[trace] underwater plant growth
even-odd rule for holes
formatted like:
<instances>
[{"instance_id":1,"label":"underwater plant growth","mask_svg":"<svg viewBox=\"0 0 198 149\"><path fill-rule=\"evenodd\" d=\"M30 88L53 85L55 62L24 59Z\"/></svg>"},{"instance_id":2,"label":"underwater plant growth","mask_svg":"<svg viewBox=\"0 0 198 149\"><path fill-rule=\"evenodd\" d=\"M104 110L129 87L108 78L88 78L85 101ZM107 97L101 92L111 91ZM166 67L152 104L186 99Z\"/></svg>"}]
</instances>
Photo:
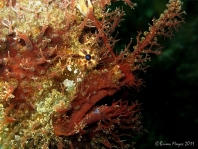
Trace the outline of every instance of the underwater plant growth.
<instances>
[{"instance_id":1,"label":"underwater plant growth","mask_svg":"<svg viewBox=\"0 0 198 149\"><path fill-rule=\"evenodd\" d=\"M149 26L148 31L143 32L139 32L136 38L136 42L132 47L132 41L118 54L114 51L114 47L118 39L112 36L113 33L125 14L123 8L117 8L113 10L108 9L111 3L115 3L119 0L6 0L0 0L0 148L5 149L15 148L20 149L26 148L30 149L41 148L83 148L130 148L134 145L126 142L122 137L129 137L141 132L143 129L140 122L140 104L137 102L124 100L124 98L106 101L124 87L135 88L139 88L142 84L142 80L136 74L137 71L144 71L148 67L146 63L150 58L150 53L161 54L161 48L157 40L158 36L171 37L173 34L173 30L177 29L184 20L182 15L186 13L181 11L182 2L179 0L169 0L167 7L158 19L153 18L152 22ZM129 7L134 8L136 4L128 0L123 0Z\"/></svg>"}]
</instances>

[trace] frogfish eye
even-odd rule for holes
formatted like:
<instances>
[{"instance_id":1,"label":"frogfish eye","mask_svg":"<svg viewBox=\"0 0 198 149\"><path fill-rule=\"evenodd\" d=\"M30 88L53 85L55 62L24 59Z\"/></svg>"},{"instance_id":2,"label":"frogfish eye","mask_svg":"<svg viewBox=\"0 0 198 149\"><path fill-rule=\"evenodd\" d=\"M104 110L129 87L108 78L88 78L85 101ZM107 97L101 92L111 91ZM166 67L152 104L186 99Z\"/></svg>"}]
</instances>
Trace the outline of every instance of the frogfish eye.
<instances>
[{"instance_id":1,"label":"frogfish eye","mask_svg":"<svg viewBox=\"0 0 198 149\"><path fill-rule=\"evenodd\" d=\"M86 60L91 60L91 55L90 54L86 54L85 57Z\"/></svg>"}]
</instances>

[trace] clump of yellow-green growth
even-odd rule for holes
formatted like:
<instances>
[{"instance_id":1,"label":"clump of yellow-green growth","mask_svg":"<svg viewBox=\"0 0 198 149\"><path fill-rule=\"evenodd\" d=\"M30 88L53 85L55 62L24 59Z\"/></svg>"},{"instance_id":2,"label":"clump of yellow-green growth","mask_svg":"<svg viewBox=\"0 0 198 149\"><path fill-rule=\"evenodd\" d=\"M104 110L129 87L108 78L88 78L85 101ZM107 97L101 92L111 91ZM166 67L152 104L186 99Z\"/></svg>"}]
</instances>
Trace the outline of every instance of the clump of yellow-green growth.
<instances>
[{"instance_id":1,"label":"clump of yellow-green growth","mask_svg":"<svg viewBox=\"0 0 198 149\"><path fill-rule=\"evenodd\" d=\"M52 120L51 118L52 114L59 114L56 112L59 112L70 107L70 102L71 102L66 95L60 92L55 89L53 89L53 81L49 80L44 80L42 83L42 89L36 93L35 92L35 97L39 99L35 100L34 107L35 108L32 112L30 111L29 110L29 114L23 115L23 117L19 118L16 117L16 121L9 123L4 124L5 116L4 118L5 110L5 104L0 103L0 120L1 124L0 133L0 144L3 149L15 148L19 149L26 148L42 148L47 147L50 143L54 142L53 141L57 143L61 141L61 138L60 138L56 136L55 135L53 131Z\"/></svg>"},{"instance_id":2,"label":"clump of yellow-green growth","mask_svg":"<svg viewBox=\"0 0 198 149\"><path fill-rule=\"evenodd\" d=\"M16 31L25 32L30 36L35 37L41 32L40 27L47 25L51 25L52 26L56 29L57 28L62 28L66 26L63 22L65 15L65 14L61 12L63 11L54 5L57 3L53 3L50 5L40 0L17 0L15 5L14 6L10 5L9 7L5 6L1 8L1 11L0 20L2 20L2 24L6 27L2 30L1 34L4 35L11 34Z\"/></svg>"},{"instance_id":3,"label":"clump of yellow-green growth","mask_svg":"<svg viewBox=\"0 0 198 149\"><path fill-rule=\"evenodd\" d=\"M9 100L15 97L12 93L13 93L13 91L17 88L18 82L18 81L14 79L9 79L11 80L7 81L0 80L0 103L8 102Z\"/></svg>"},{"instance_id":4,"label":"clump of yellow-green growth","mask_svg":"<svg viewBox=\"0 0 198 149\"><path fill-rule=\"evenodd\" d=\"M76 66L72 65L68 65L62 73L62 76L59 81L55 81L52 79L46 79L43 77L39 79L33 78L36 80L29 80L29 81L25 79L18 83L15 79L10 79L10 82L0 81L0 123L2 127L0 129L0 144L3 149L15 148L20 149L28 147L29 148L42 148L47 147L50 143L54 142L57 144L62 141L60 137L55 136L52 123L52 115L55 117L71 108L71 102L75 95L77 86L82 79L79 74L80 74L80 70ZM12 93L19 88L17 87L21 87L25 91L29 89L32 91L32 97L27 98L25 95L26 102L18 104L21 105L17 108L12 108L12 104L13 103L9 102L16 98ZM27 105L33 108L28 110ZM14 118L11 121L5 118ZM5 110L7 111L5 114Z\"/></svg>"}]
</instances>

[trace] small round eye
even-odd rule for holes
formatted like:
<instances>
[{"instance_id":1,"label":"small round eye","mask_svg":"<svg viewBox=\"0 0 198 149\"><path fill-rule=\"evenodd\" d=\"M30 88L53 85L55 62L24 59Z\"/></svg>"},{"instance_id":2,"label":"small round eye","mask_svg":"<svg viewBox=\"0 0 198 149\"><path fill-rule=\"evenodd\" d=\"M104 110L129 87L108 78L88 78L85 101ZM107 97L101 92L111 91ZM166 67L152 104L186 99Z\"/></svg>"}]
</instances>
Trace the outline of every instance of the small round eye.
<instances>
[{"instance_id":1,"label":"small round eye","mask_svg":"<svg viewBox=\"0 0 198 149\"><path fill-rule=\"evenodd\" d=\"M91 55L90 54L86 54L85 57L86 60L91 60Z\"/></svg>"}]
</instances>

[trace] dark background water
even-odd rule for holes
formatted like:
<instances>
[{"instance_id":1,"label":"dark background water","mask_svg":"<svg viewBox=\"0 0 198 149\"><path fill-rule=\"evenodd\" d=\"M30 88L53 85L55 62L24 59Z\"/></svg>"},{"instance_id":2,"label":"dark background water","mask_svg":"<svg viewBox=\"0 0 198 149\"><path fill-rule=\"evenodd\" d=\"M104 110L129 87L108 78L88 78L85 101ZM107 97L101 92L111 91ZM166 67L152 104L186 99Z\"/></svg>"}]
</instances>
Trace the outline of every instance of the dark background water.
<instances>
[{"instance_id":1,"label":"dark background water","mask_svg":"<svg viewBox=\"0 0 198 149\"><path fill-rule=\"evenodd\" d=\"M179 143L183 143L183 145L188 145L184 148L196 148L198 145L198 81L198 0L183 0L183 8L186 12L185 21L186 23L181 25L178 29L179 30L174 32L174 36L170 39L158 38L159 42L163 47L163 54L159 56L152 55L152 60L147 64L150 65L146 73L141 72L138 76L144 79L145 83L145 87L142 87L140 91L131 93L132 100L138 100L142 105L142 124L150 133L144 133L137 136L132 140L137 142L135 146L138 149L150 148L155 149L163 148L174 149L179 146L171 144L174 142ZM167 0L134 0L137 4L136 9L131 9L122 3L117 3L116 6L123 6L126 13L120 27L116 29L119 33L118 38L122 40L116 44L116 50L119 51L124 48L125 45L129 43L131 37L134 39L131 48L136 44L135 38L138 30L143 32L148 30L148 23L152 23L152 17L158 18L166 7ZM161 141L165 144L159 147L155 145L155 141Z\"/></svg>"}]
</instances>

